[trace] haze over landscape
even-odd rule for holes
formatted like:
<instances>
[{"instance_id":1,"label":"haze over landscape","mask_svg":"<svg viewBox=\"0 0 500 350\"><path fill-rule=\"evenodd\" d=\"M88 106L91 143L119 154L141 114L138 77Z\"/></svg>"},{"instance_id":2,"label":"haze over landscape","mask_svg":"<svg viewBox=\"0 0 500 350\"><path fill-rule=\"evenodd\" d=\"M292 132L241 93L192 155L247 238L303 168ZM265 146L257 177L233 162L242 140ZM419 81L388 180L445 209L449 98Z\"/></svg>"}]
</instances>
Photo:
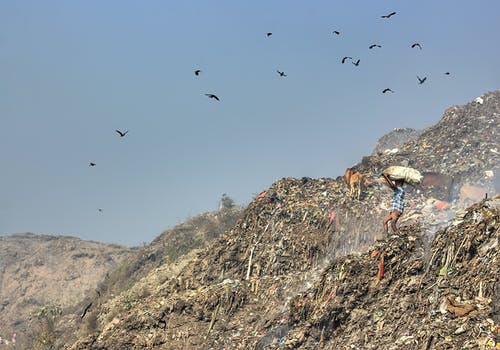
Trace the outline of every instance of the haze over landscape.
<instances>
[{"instance_id":1,"label":"haze over landscape","mask_svg":"<svg viewBox=\"0 0 500 350\"><path fill-rule=\"evenodd\" d=\"M336 177L372 150L378 138L395 128L424 128L437 123L446 107L467 102L485 92L500 88L499 1L443 1L435 2L367 2L363 4L334 1L215 2L75 2L4 2L0 4L0 131L1 188L0 215L0 235L27 232L68 235L88 240L134 245L150 241L162 231L192 215L216 208L223 193L227 193L238 204L246 205L253 196L281 177ZM129 132L122 137L116 130ZM215 94L218 100L204 94Z\"/></svg>"}]
</instances>

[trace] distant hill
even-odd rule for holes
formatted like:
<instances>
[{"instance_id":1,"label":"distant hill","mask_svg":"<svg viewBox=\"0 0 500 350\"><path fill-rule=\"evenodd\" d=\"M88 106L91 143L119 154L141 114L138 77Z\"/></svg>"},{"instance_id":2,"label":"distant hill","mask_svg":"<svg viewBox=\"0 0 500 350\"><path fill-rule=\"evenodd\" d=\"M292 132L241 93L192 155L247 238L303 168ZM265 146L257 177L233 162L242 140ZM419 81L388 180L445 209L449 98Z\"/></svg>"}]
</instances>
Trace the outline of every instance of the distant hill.
<instances>
[{"instance_id":1,"label":"distant hill","mask_svg":"<svg viewBox=\"0 0 500 350\"><path fill-rule=\"evenodd\" d=\"M350 197L341 177L336 179L282 178L250 203L234 226L203 249L192 251L171 265L167 260L130 285L128 289L106 301L87 316L91 327L78 331L78 341L64 344L66 349L289 349L470 349L500 340L500 290L497 277L499 273L500 197L492 198L498 191L496 185L500 164L499 159L500 91L485 94L466 105L449 108L439 123L405 142L394 152L375 152L354 166L368 179L360 200ZM448 176L453 179L449 187L408 188L405 213L400 223L402 234L387 237L382 234L382 221L391 193L378 176L389 165L403 165ZM478 203L467 209L470 201Z\"/></svg>"},{"instance_id":2,"label":"distant hill","mask_svg":"<svg viewBox=\"0 0 500 350\"><path fill-rule=\"evenodd\" d=\"M84 296L93 291L108 271L117 266L127 257L134 253L134 249L112 244L84 241L74 237L39 235L27 233L0 237L0 337L9 341L14 332L20 342L24 336L35 333L34 325L36 317L47 310L57 313L73 306L82 300Z\"/></svg>"}]
</instances>

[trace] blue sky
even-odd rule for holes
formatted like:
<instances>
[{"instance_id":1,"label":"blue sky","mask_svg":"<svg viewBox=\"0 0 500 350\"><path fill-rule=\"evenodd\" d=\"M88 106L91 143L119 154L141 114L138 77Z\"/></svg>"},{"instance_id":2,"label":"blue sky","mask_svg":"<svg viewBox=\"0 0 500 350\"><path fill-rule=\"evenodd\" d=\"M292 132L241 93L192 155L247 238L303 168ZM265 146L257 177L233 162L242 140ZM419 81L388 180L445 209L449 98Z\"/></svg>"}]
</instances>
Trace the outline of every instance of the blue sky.
<instances>
[{"instance_id":1,"label":"blue sky","mask_svg":"<svg viewBox=\"0 0 500 350\"><path fill-rule=\"evenodd\" d=\"M370 153L379 137L397 127L423 128L436 124L447 107L466 103L482 93L500 88L500 40L500 4L498 0L460 1L275 1L2 1L0 9L0 234L27 232L75 236L88 240L134 245L152 241L160 232L198 213L216 209L222 194L227 193L238 204L247 205L253 196L283 177L335 177ZM361 60L359 66L339 63L345 55ZM221 101L210 100L204 93L215 93ZM130 131L121 139L114 129ZM393 11L398 13L387 20L380 17ZM427 77L426 83L419 85L416 76ZM422 44L422 50L409 47L416 42ZM396 92L381 94L387 86ZM374 42L383 48L367 49ZM284 71L288 77L280 77L276 71ZM202 69L198 78L192 72Z\"/></svg>"}]
</instances>

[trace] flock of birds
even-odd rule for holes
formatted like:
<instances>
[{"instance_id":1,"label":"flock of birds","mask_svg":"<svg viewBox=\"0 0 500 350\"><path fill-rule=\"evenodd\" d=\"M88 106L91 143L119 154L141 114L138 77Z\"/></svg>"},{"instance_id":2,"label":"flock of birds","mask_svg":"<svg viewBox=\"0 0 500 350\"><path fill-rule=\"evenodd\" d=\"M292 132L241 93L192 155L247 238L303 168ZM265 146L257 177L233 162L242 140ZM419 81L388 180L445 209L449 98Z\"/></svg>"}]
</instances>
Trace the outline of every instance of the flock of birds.
<instances>
[{"instance_id":1,"label":"flock of birds","mask_svg":"<svg viewBox=\"0 0 500 350\"><path fill-rule=\"evenodd\" d=\"M349 56L345 56L341 59L341 63L345 64L349 59L353 65L357 67L361 61L360 59L354 60L354 58ZM385 15L382 15L381 18L388 19L394 16L397 12L393 11ZM415 48L422 50L422 46L419 42L414 42L410 47L414 49ZM382 48L382 45L374 43L367 47L371 50L377 48ZM214 94L205 94L208 98L213 99L220 101L220 98ZM421 77L417 76L418 84L422 85L427 79L427 77L419 78ZM278 75L281 77L287 77L287 74L283 71L277 70ZM385 94L389 92L394 93L393 89L386 88L381 91ZM193 73L198 77L202 71L201 69L196 69ZM338 30L334 30L332 33L336 35L341 35L341 32ZM274 34L271 32L267 32L265 36L270 37ZM445 72L444 75L450 75L450 72Z\"/></svg>"},{"instance_id":2,"label":"flock of birds","mask_svg":"<svg viewBox=\"0 0 500 350\"><path fill-rule=\"evenodd\" d=\"M361 61L359 58L355 59L350 56L344 56L341 60L341 64L346 64L349 60L355 67L359 66ZM205 96L216 101L220 101L220 98L216 95L212 93L206 93ZM368 48L370 50L382 48L382 45L375 43L368 45ZM125 137L129 131L123 131L116 129L115 131L119 136L121 138ZM394 11L380 17L384 19L389 19L398 13ZM417 75L418 84L422 85L426 82L427 78L425 76L421 78ZM414 43L409 46L413 49L417 48L422 50L422 45L417 42ZM391 93L395 92L390 88L386 88L382 90L382 94ZM284 71L276 70L277 74L281 77L287 77L287 75ZM200 68L194 70L194 75L197 77L201 75L202 71ZM339 30L334 30L332 33L340 37L341 33ZM91 167L95 167L96 163L90 161L89 166ZM270 37L274 34L271 32L267 32L266 37ZM445 72L444 75L450 75L450 72ZM102 212L102 208L99 208L97 211Z\"/></svg>"}]
</instances>

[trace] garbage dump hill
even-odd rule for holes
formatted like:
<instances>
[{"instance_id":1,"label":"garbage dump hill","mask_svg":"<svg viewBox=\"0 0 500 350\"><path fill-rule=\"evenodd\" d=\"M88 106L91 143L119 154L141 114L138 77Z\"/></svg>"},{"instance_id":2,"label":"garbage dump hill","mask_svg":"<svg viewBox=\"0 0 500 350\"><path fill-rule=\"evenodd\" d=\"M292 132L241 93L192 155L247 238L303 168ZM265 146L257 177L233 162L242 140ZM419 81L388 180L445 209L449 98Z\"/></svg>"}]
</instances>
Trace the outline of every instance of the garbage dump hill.
<instances>
[{"instance_id":1,"label":"garbage dump hill","mask_svg":"<svg viewBox=\"0 0 500 350\"><path fill-rule=\"evenodd\" d=\"M396 148L395 152L400 147L404 145L408 141L416 139L422 132L421 130L417 130L410 128L396 128L379 139L375 147L372 151L372 155L382 154L384 152L390 152Z\"/></svg>"},{"instance_id":2,"label":"garbage dump hill","mask_svg":"<svg viewBox=\"0 0 500 350\"><path fill-rule=\"evenodd\" d=\"M495 342L498 336L498 272L499 198L490 199L495 195L495 175L498 171L498 118L500 114L500 91L482 95L480 100L448 110L437 125L423 131L418 138L404 143L401 148L366 157L356 166L366 180L359 200L351 196L342 178L302 179L283 178L258 195L248 206L234 227L183 263L175 273L168 264L159 267L89 316L95 318L95 330L80 334L80 339L67 349L315 349L321 346L327 349L424 349L479 348ZM382 233L382 220L392 193L377 176L389 165L403 165L451 177L451 183L436 184L423 188L408 189L405 213L400 221L401 234L388 237ZM467 202L460 197L465 184L479 190L472 197L476 204L465 210Z\"/></svg>"},{"instance_id":3,"label":"garbage dump hill","mask_svg":"<svg viewBox=\"0 0 500 350\"><path fill-rule=\"evenodd\" d=\"M408 161L409 165L425 171L435 171L456 176L456 183L469 182L480 186L484 186L484 179L493 176L488 170L498 169L500 146L499 118L500 114L500 92L496 91L482 95L464 106L454 106L447 109L439 123L435 126L424 130L420 137L405 144L400 151L390 156L392 162L404 162L405 156L410 155ZM498 174L494 180L498 189ZM455 192L451 194L456 196L458 187L455 186Z\"/></svg>"},{"instance_id":4,"label":"garbage dump hill","mask_svg":"<svg viewBox=\"0 0 500 350\"><path fill-rule=\"evenodd\" d=\"M456 185L466 182L480 186L484 186L485 180L494 176L491 172L484 172L498 170L500 149L500 133L499 129L500 113L500 90L480 96L471 102L463 106L454 106L447 109L438 124L423 131L418 138L408 141L399 149L388 150L385 161L395 164L407 165L423 171L432 171L454 176ZM459 186L453 186L452 197L458 195Z\"/></svg>"},{"instance_id":5,"label":"garbage dump hill","mask_svg":"<svg viewBox=\"0 0 500 350\"><path fill-rule=\"evenodd\" d=\"M378 174L387 166L392 165L408 166L417 169L425 175L423 186L408 188L409 200L403 220L420 222L428 233L432 233L452 219L457 211L480 200L489 194L490 196L500 192L500 116L500 90L479 96L464 106L454 106L447 109L438 124L416 133L402 129L397 129L388 134L393 142L408 139L401 147L390 148L380 152L380 147L387 139L386 135L380 139L374 155L365 158L355 167L368 177ZM369 192L373 188L370 185L366 188Z\"/></svg>"}]
</instances>

